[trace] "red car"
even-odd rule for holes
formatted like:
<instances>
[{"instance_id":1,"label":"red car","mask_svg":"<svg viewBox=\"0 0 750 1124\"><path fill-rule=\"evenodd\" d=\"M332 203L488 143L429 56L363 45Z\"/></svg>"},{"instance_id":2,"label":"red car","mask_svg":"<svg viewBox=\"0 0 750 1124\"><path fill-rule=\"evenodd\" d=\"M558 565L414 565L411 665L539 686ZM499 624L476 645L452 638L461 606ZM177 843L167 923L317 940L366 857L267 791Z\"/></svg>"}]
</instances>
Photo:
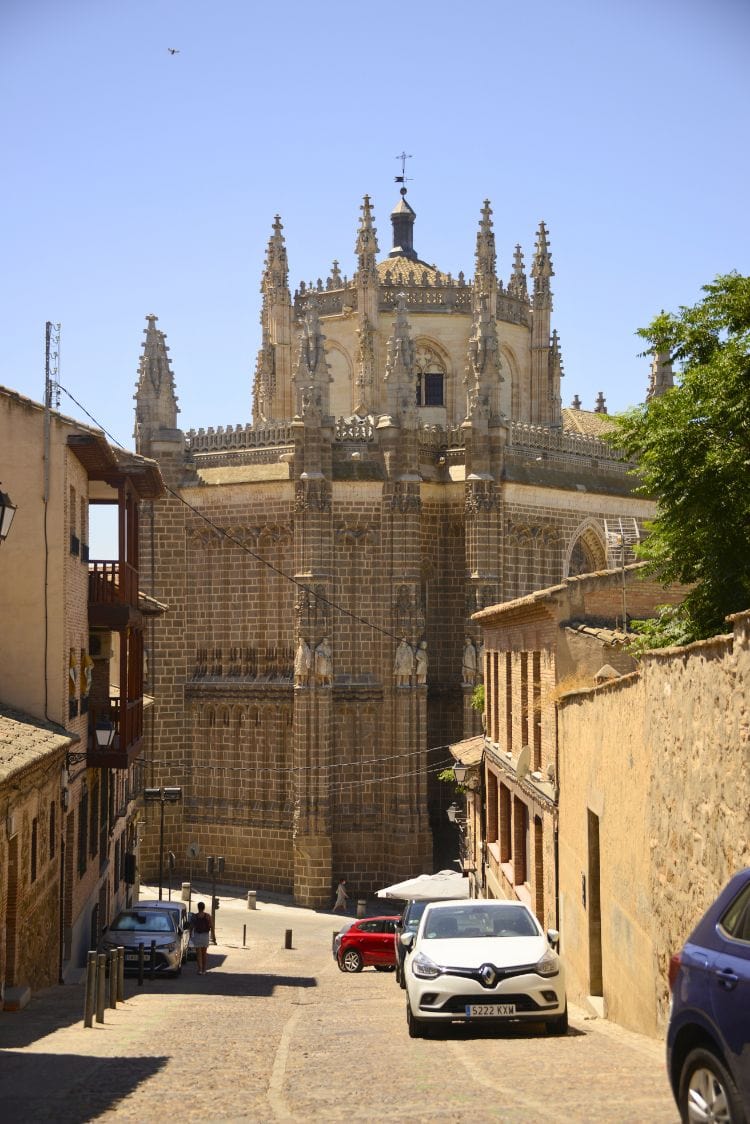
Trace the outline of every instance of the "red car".
<instances>
[{"instance_id":1,"label":"red car","mask_svg":"<svg viewBox=\"0 0 750 1124\"><path fill-rule=\"evenodd\" d=\"M334 938L333 954L341 971L350 972L360 972L364 966L372 966L381 971L391 971L395 969L396 963L394 936L398 916L369 917L356 921L343 928Z\"/></svg>"}]
</instances>

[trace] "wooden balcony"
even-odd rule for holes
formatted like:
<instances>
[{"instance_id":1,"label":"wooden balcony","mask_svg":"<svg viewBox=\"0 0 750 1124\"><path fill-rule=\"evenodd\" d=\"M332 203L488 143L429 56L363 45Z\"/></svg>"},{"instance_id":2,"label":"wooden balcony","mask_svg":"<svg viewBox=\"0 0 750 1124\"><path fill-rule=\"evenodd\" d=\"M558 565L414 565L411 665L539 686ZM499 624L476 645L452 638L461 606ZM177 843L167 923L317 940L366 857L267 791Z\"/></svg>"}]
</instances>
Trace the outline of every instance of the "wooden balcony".
<instances>
[{"instance_id":1,"label":"wooden balcony","mask_svg":"<svg viewBox=\"0 0 750 1124\"><path fill-rule=\"evenodd\" d=\"M103 768L126 769L140 753L143 742L143 698L132 699L122 706L120 696L109 696L109 713L101 713L96 716L96 721L108 721L114 724L114 737L110 746L101 749L97 743L94 716L90 725L86 762L88 767Z\"/></svg>"},{"instance_id":2,"label":"wooden balcony","mask_svg":"<svg viewBox=\"0 0 750 1124\"><path fill-rule=\"evenodd\" d=\"M89 560L89 624L116 630L135 624L140 618L138 607L138 571L131 564L109 560Z\"/></svg>"}]
</instances>

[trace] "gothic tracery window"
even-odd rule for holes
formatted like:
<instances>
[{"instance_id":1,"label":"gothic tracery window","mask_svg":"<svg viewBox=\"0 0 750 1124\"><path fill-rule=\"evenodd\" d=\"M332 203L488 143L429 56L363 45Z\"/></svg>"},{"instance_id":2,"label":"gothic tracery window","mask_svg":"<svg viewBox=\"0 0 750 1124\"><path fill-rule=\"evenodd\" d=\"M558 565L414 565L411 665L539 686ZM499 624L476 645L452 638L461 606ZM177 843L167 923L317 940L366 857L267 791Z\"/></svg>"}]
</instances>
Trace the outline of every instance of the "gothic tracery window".
<instances>
[{"instance_id":1,"label":"gothic tracery window","mask_svg":"<svg viewBox=\"0 0 750 1124\"><path fill-rule=\"evenodd\" d=\"M423 346L417 349L415 366L417 378L416 391L416 406L445 406L445 366L442 360L429 347Z\"/></svg>"}]
</instances>

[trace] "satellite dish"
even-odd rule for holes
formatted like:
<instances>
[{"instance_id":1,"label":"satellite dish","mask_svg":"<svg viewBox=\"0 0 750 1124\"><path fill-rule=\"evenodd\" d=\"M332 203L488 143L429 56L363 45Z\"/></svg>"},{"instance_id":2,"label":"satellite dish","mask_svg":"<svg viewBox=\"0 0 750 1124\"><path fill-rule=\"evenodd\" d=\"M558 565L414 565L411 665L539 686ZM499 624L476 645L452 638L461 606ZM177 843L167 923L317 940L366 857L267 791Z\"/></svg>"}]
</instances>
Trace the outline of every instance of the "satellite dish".
<instances>
[{"instance_id":1,"label":"satellite dish","mask_svg":"<svg viewBox=\"0 0 750 1124\"><path fill-rule=\"evenodd\" d=\"M529 773L530 767L530 747L526 744L520 751L516 766L517 779L523 779Z\"/></svg>"},{"instance_id":2,"label":"satellite dish","mask_svg":"<svg viewBox=\"0 0 750 1124\"><path fill-rule=\"evenodd\" d=\"M187 855L188 859L193 860L199 858L201 852L200 845L196 842L191 842L187 848Z\"/></svg>"}]
</instances>

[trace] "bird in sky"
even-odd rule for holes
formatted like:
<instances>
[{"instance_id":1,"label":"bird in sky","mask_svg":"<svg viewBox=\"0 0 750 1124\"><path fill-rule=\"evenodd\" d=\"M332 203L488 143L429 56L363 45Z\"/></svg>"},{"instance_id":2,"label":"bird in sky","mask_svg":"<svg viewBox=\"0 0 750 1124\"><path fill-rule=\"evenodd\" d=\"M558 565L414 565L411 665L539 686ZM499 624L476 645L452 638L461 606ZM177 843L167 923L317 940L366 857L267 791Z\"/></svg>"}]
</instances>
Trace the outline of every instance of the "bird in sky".
<instances>
[{"instance_id":1,"label":"bird in sky","mask_svg":"<svg viewBox=\"0 0 750 1124\"><path fill-rule=\"evenodd\" d=\"M173 55L179 53L179 49L171 47L166 48L170 54Z\"/></svg>"}]
</instances>

